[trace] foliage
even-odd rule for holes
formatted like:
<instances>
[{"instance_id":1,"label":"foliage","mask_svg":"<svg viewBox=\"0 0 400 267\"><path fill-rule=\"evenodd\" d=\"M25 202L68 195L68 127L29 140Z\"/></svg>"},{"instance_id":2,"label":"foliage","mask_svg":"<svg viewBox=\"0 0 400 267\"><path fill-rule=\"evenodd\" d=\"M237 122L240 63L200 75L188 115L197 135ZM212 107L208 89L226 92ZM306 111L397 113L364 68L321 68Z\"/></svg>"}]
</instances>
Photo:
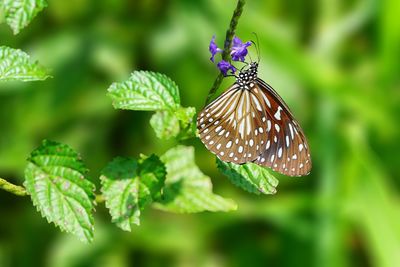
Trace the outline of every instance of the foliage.
<instances>
[{"instance_id":1,"label":"foliage","mask_svg":"<svg viewBox=\"0 0 400 267\"><path fill-rule=\"evenodd\" d=\"M176 84L168 77L162 74L146 71L135 71L127 81L120 83L113 83L108 90L108 96L112 99L114 107L120 109L152 111L156 112L153 116L150 122L158 137L162 139L167 139L171 137L175 137L179 140L189 138L195 136L195 127L193 122L193 118L195 114L195 110L193 107L185 108L180 105L180 101L179 90Z\"/></svg>"},{"instance_id":2,"label":"foliage","mask_svg":"<svg viewBox=\"0 0 400 267\"><path fill-rule=\"evenodd\" d=\"M12 29L14 34L16 35L32 21L34 17L46 7L48 6L46 0L2 0L0 3L0 11L3 11L7 23Z\"/></svg>"},{"instance_id":3,"label":"foliage","mask_svg":"<svg viewBox=\"0 0 400 267\"><path fill-rule=\"evenodd\" d=\"M116 158L105 167L100 178L102 182L102 192L104 195L107 207L110 211L113 221L122 229L126 231L131 231L131 224L140 225L139 217L142 210L156 199L160 197L165 178L166 172L164 165L157 156L153 155L149 157L143 156L138 160L127 158Z\"/></svg>"},{"instance_id":4,"label":"foliage","mask_svg":"<svg viewBox=\"0 0 400 267\"><path fill-rule=\"evenodd\" d=\"M10 81L14 80L25 81L31 81L44 80L49 77L47 69L41 66L37 62L33 62L27 54L21 50L9 48L4 46L0 46L0 81Z\"/></svg>"},{"instance_id":5,"label":"foliage","mask_svg":"<svg viewBox=\"0 0 400 267\"><path fill-rule=\"evenodd\" d=\"M177 146L166 152L161 158L165 162L167 169L167 177L163 197L155 207L168 211L180 213L190 213L206 211L227 211L234 210L238 207L231 199L225 199L218 195L212 193L212 186L211 179L202 173L196 165L194 159L194 151L193 147Z\"/></svg>"},{"instance_id":6,"label":"foliage","mask_svg":"<svg viewBox=\"0 0 400 267\"><path fill-rule=\"evenodd\" d=\"M260 194L276 194L276 187L279 181L264 168L258 165L253 163L249 163L240 165L237 164L224 162L218 159L217 160L217 165L219 170L230 179L232 183L251 193Z\"/></svg>"},{"instance_id":7,"label":"foliage","mask_svg":"<svg viewBox=\"0 0 400 267\"><path fill-rule=\"evenodd\" d=\"M66 145L50 141L45 140L40 147L34 150L28 159L28 164L25 170L25 181L24 185L27 191L30 195L33 203L41 213L49 222L53 222L63 230L77 236L81 241L91 242L93 239L93 217L92 213L93 209L95 187L85 176L88 170L84 165L75 151Z\"/></svg>"},{"instance_id":8,"label":"foliage","mask_svg":"<svg viewBox=\"0 0 400 267\"><path fill-rule=\"evenodd\" d=\"M158 111L163 110L175 111L180 105L180 100L178 86L170 79L162 74L151 72L135 71L127 81L120 83L113 83L108 90L110 96L113 101L113 105L115 108L132 110L154 110Z\"/></svg>"}]
</instances>

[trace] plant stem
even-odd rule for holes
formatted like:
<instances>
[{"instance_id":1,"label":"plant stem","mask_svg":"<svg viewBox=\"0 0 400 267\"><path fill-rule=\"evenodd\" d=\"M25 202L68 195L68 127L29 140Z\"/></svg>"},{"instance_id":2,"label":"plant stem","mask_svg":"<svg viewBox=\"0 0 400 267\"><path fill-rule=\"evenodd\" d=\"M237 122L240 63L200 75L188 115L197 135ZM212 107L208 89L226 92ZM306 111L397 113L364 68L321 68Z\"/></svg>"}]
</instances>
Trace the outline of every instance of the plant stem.
<instances>
[{"instance_id":1,"label":"plant stem","mask_svg":"<svg viewBox=\"0 0 400 267\"><path fill-rule=\"evenodd\" d=\"M21 186L15 185L9 182L2 178L0 178L0 188L15 195L20 196L24 196L28 195L25 188Z\"/></svg>"},{"instance_id":2,"label":"plant stem","mask_svg":"<svg viewBox=\"0 0 400 267\"><path fill-rule=\"evenodd\" d=\"M226 61L231 62L230 58L229 57L229 51L231 47L232 40L235 34L236 29L238 22L239 19L242 13L244 4L245 4L246 0L238 0L237 5L233 13L228 30L227 29L224 45L224 49L222 55L222 59ZM208 104L218 89L224 77L222 73L219 73L219 74L216 79L207 96L205 104L206 105Z\"/></svg>"},{"instance_id":3,"label":"plant stem","mask_svg":"<svg viewBox=\"0 0 400 267\"><path fill-rule=\"evenodd\" d=\"M96 195L95 199L96 203L101 203L105 202L105 199L103 195Z\"/></svg>"}]
</instances>

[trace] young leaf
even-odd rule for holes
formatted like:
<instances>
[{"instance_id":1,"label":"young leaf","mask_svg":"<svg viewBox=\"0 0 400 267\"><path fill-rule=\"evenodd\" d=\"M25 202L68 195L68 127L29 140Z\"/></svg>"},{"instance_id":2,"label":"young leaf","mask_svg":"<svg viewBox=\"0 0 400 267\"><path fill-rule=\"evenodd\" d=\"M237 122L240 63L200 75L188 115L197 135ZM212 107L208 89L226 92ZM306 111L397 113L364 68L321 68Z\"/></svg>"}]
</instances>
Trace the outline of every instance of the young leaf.
<instances>
[{"instance_id":1,"label":"young leaf","mask_svg":"<svg viewBox=\"0 0 400 267\"><path fill-rule=\"evenodd\" d=\"M17 34L32 21L35 16L47 6L47 2L44 0L0 0L0 9L4 12L6 21L8 25L12 28L14 34Z\"/></svg>"},{"instance_id":2,"label":"young leaf","mask_svg":"<svg viewBox=\"0 0 400 267\"><path fill-rule=\"evenodd\" d=\"M29 81L44 80L50 76L47 74L47 70L36 62L32 62L29 56L24 52L20 50L7 47L3 46L0 46L0 81L8 81L12 80Z\"/></svg>"},{"instance_id":3,"label":"young leaf","mask_svg":"<svg viewBox=\"0 0 400 267\"><path fill-rule=\"evenodd\" d=\"M197 128L196 125L196 108L192 107L185 108L182 107L176 111L176 115L179 120L181 129L177 139L182 140L190 138L195 137L196 137Z\"/></svg>"},{"instance_id":4,"label":"young leaf","mask_svg":"<svg viewBox=\"0 0 400 267\"><path fill-rule=\"evenodd\" d=\"M267 169L253 163L248 163L240 165L232 163L223 162L217 158L217 165L219 170L230 179L232 183L241 188L249 192L257 194L263 193L264 194L276 194L276 187L278 184L278 180L274 176L269 173Z\"/></svg>"},{"instance_id":5,"label":"young leaf","mask_svg":"<svg viewBox=\"0 0 400 267\"><path fill-rule=\"evenodd\" d=\"M206 211L227 211L234 210L238 207L232 200L224 198L212 192L212 188L211 179L202 173L196 165L194 161L194 147L178 146L171 149L164 154L160 159L166 164L167 170L167 177L162 199L155 204L155 207L167 211L179 213L190 213Z\"/></svg>"},{"instance_id":6,"label":"young leaf","mask_svg":"<svg viewBox=\"0 0 400 267\"><path fill-rule=\"evenodd\" d=\"M168 139L174 137L175 137L179 134L180 130L180 124L179 119L175 116L174 112L165 110L166 111L159 111L153 114L155 115L151 116L150 123L155 132L157 137L161 139Z\"/></svg>"},{"instance_id":7,"label":"young leaf","mask_svg":"<svg viewBox=\"0 0 400 267\"><path fill-rule=\"evenodd\" d=\"M89 181L84 178L87 170L76 152L68 146L60 143L44 140L41 146L33 151L28 160L29 162L25 170L25 186L27 191L30 195L33 203L41 213L49 222L53 222L63 230L75 235L81 240L85 242L91 242L93 239L93 217L92 213L95 196L94 195L95 186Z\"/></svg>"},{"instance_id":8,"label":"young leaf","mask_svg":"<svg viewBox=\"0 0 400 267\"><path fill-rule=\"evenodd\" d=\"M164 165L157 156L153 155L149 157L143 157L139 160L119 157L110 162L104 169L100 178L102 185L102 192L105 198L107 208L109 209L113 221L117 226L126 231L130 231L133 224L139 225L140 221L139 217L142 210L155 199L160 198L161 192L161 188L163 187L166 173Z\"/></svg>"},{"instance_id":9,"label":"young leaf","mask_svg":"<svg viewBox=\"0 0 400 267\"><path fill-rule=\"evenodd\" d=\"M146 71L135 71L127 81L120 83L113 83L108 90L108 94L112 100L114 108L122 109L135 110L160 111L163 110L176 110L180 105L179 89L176 84L169 78L163 74Z\"/></svg>"},{"instance_id":10,"label":"young leaf","mask_svg":"<svg viewBox=\"0 0 400 267\"><path fill-rule=\"evenodd\" d=\"M191 107L187 108L180 107L175 111L159 111L154 114L149 122L156 133L157 137L161 139L167 139L175 137L179 140L187 139L195 136L196 131L196 127L194 118L195 112L196 114L195 108Z\"/></svg>"}]
</instances>

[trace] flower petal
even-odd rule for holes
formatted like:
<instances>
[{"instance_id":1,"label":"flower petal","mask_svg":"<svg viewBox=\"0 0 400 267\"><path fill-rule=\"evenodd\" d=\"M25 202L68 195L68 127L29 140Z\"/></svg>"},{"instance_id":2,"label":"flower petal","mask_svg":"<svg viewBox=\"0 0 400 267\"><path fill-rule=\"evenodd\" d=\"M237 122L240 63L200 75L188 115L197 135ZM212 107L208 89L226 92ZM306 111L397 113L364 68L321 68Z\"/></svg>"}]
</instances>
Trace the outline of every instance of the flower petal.
<instances>
[{"instance_id":1,"label":"flower petal","mask_svg":"<svg viewBox=\"0 0 400 267\"><path fill-rule=\"evenodd\" d=\"M226 76L228 71L230 71L233 75L236 71L236 68L228 62L224 60L222 60L217 63L217 66L221 72L222 72L224 76Z\"/></svg>"},{"instance_id":2,"label":"flower petal","mask_svg":"<svg viewBox=\"0 0 400 267\"><path fill-rule=\"evenodd\" d=\"M210 51L212 56L211 56L210 60L213 62L214 62L214 58L217 53L221 53L223 50L219 48L218 47L216 43L215 42L215 35L214 35L211 40L210 43L209 47L209 51Z\"/></svg>"},{"instance_id":3,"label":"flower petal","mask_svg":"<svg viewBox=\"0 0 400 267\"><path fill-rule=\"evenodd\" d=\"M232 60L237 61L243 61L245 60L245 56L248 54L247 47L251 46L252 43L249 41L245 43L242 42L239 38L235 36L232 41L231 54Z\"/></svg>"}]
</instances>

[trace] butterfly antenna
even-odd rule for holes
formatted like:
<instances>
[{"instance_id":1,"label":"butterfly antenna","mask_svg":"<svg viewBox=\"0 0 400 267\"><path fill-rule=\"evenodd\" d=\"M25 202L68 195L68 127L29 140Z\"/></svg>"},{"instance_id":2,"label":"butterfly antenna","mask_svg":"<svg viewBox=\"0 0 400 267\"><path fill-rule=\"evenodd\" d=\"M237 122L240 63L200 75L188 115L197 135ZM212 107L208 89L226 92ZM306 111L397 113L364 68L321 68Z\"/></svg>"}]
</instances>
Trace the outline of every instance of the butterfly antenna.
<instances>
[{"instance_id":1,"label":"butterfly antenna","mask_svg":"<svg viewBox=\"0 0 400 267\"><path fill-rule=\"evenodd\" d=\"M259 44L259 40L258 35L254 32L252 32L256 38L257 43L253 42L255 41L250 41L255 45L258 57L258 59L257 63L261 62L260 61L260 55Z\"/></svg>"},{"instance_id":2,"label":"butterfly antenna","mask_svg":"<svg viewBox=\"0 0 400 267\"><path fill-rule=\"evenodd\" d=\"M251 63L252 62L254 61L252 59L250 53L248 53Z\"/></svg>"}]
</instances>

